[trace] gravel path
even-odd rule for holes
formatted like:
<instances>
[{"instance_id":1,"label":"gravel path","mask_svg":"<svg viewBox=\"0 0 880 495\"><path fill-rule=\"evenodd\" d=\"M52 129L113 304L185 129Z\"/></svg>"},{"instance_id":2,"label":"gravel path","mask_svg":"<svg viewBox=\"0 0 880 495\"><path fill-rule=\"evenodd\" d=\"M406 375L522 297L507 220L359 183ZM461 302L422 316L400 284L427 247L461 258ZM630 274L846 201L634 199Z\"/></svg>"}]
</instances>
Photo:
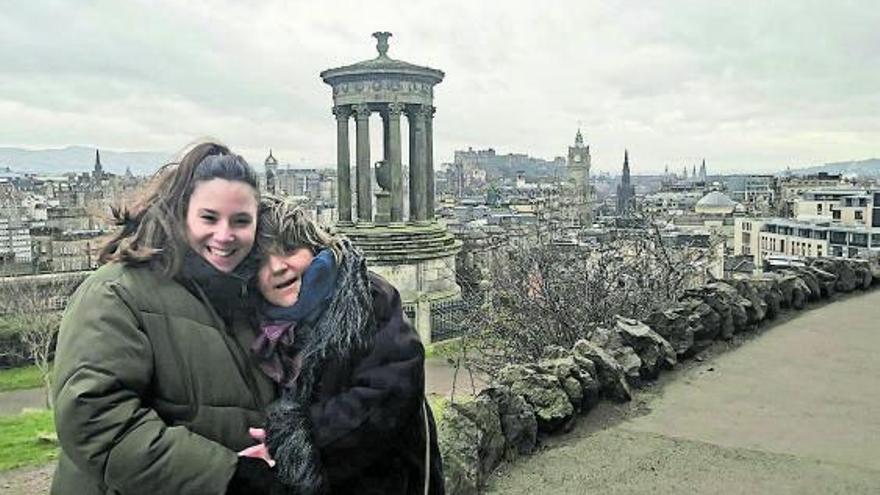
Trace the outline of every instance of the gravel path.
<instances>
[{"instance_id":1,"label":"gravel path","mask_svg":"<svg viewBox=\"0 0 880 495\"><path fill-rule=\"evenodd\" d=\"M41 409L46 407L46 396L43 388L36 389L29 389L4 392L0 392L0 415L14 415L19 413L24 409Z\"/></svg>"},{"instance_id":2,"label":"gravel path","mask_svg":"<svg viewBox=\"0 0 880 495\"><path fill-rule=\"evenodd\" d=\"M28 467L7 471L0 471L0 495L29 495L48 494L50 486L52 474L55 468L55 462L50 464L38 467Z\"/></svg>"}]
</instances>

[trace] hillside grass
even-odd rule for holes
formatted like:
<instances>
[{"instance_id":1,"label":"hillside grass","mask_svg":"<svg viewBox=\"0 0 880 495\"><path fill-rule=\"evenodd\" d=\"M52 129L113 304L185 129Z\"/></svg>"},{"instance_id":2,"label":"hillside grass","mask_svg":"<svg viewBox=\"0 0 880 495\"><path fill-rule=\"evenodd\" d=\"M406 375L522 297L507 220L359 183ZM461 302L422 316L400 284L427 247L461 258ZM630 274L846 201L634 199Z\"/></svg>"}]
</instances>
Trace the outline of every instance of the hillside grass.
<instances>
[{"instance_id":1,"label":"hillside grass","mask_svg":"<svg viewBox=\"0 0 880 495\"><path fill-rule=\"evenodd\" d=\"M52 411L46 410L27 411L15 416L0 416L0 471L12 469L25 466L45 464L57 458L59 450L55 433Z\"/></svg>"},{"instance_id":2,"label":"hillside grass","mask_svg":"<svg viewBox=\"0 0 880 495\"><path fill-rule=\"evenodd\" d=\"M15 390L30 389L43 387L43 381L39 370L35 365L0 370L0 392L6 392Z\"/></svg>"}]
</instances>

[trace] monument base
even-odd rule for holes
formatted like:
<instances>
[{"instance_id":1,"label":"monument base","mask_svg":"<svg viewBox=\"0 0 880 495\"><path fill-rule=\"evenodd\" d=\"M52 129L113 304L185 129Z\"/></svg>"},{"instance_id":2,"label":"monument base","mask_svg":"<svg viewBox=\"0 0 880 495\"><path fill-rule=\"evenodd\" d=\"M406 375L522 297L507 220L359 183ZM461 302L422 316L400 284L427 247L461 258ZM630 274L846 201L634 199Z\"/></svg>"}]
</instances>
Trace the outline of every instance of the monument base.
<instances>
[{"instance_id":1,"label":"monument base","mask_svg":"<svg viewBox=\"0 0 880 495\"><path fill-rule=\"evenodd\" d=\"M432 341L432 307L461 299L461 288L456 284L455 258L461 247L461 242L455 239L442 223L432 222L426 225L402 225L337 226L337 232L347 237L364 252L371 270L382 276L399 290L405 311L421 337L424 345Z\"/></svg>"}]
</instances>

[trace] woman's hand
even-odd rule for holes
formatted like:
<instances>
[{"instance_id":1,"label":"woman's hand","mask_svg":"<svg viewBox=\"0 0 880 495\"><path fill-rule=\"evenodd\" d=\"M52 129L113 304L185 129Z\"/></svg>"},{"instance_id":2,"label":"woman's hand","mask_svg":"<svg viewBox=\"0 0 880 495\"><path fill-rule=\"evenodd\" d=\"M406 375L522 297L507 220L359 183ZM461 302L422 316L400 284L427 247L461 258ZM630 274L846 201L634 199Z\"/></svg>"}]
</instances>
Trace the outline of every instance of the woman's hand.
<instances>
[{"instance_id":1,"label":"woman's hand","mask_svg":"<svg viewBox=\"0 0 880 495\"><path fill-rule=\"evenodd\" d=\"M250 436L260 443L256 445L247 448L239 452L238 455L242 457L250 457L264 460L270 467L274 467L276 463L269 453L267 446L265 444L265 430L261 428L249 428L249 432Z\"/></svg>"}]
</instances>

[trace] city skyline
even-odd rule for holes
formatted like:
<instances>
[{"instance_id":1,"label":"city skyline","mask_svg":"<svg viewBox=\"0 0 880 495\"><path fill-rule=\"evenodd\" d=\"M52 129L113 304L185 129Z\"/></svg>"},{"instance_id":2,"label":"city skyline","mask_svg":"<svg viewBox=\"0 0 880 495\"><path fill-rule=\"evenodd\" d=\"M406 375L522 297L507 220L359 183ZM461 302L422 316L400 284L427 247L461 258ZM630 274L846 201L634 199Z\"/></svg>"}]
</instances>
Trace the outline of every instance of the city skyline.
<instances>
[{"instance_id":1,"label":"city skyline","mask_svg":"<svg viewBox=\"0 0 880 495\"><path fill-rule=\"evenodd\" d=\"M877 94L880 35L872 30L880 18L869 2L712 3L677 1L638 9L598 2L554 4L552 8L520 2L450 5L446 2L401 6L388 2L341 2L328 6L278 2L254 4L161 2L146 4L92 3L88 9L63 3L17 4L0 16L0 50L6 62L0 72L0 146L47 148L82 145L114 150L174 152L200 136L216 136L258 164L271 147L283 162L325 166L335 163L335 137L330 90L318 77L319 71L375 57L373 30L391 30L389 57L444 70L447 78L435 89L435 158L451 162L453 150L493 148L500 153L524 153L548 159L565 154L579 125L591 147L595 171L618 173L625 147L630 150L633 174L660 173L666 164L673 170L706 159L712 173L756 172L878 157L880 98Z\"/></svg>"}]
</instances>

